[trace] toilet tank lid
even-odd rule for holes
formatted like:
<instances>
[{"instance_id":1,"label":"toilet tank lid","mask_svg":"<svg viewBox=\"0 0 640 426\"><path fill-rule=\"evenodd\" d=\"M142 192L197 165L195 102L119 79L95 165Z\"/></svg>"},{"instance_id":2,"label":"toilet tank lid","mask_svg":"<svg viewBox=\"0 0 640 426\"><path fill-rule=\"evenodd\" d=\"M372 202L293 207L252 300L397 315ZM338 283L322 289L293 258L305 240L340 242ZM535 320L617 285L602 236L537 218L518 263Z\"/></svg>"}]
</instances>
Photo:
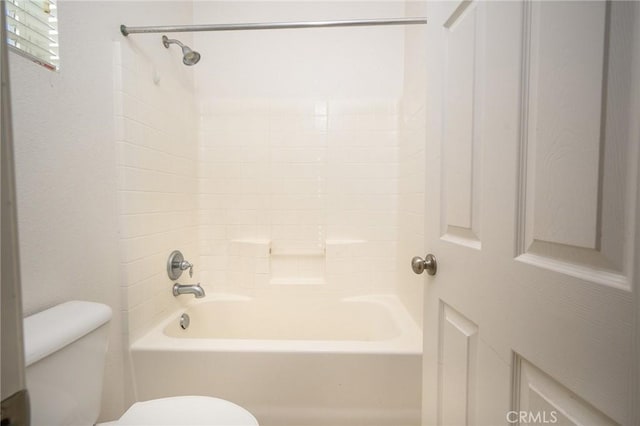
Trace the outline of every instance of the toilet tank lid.
<instances>
[{"instance_id":1,"label":"toilet tank lid","mask_svg":"<svg viewBox=\"0 0 640 426\"><path fill-rule=\"evenodd\" d=\"M24 318L25 365L28 366L57 351L108 322L112 316L112 311L109 306L99 303L83 301L69 301Z\"/></svg>"}]
</instances>

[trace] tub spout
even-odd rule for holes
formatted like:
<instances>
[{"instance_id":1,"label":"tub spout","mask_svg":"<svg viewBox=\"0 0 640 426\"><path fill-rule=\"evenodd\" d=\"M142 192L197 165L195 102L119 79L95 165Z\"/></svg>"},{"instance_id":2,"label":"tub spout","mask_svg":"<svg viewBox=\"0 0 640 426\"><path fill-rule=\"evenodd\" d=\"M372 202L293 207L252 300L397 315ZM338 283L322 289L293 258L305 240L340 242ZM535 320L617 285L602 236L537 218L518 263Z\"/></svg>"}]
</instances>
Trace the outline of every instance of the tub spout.
<instances>
[{"instance_id":1,"label":"tub spout","mask_svg":"<svg viewBox=\"0 0 640 426\"><path fill-rule=\"evenodd\" d=\"M195 285L182 285L176 282L173 287L173 295L177 297L182 294L193 294L197 298L201 298L205 296L205 290L201 287L199 283Z\"/></svg>"}]
</instances>

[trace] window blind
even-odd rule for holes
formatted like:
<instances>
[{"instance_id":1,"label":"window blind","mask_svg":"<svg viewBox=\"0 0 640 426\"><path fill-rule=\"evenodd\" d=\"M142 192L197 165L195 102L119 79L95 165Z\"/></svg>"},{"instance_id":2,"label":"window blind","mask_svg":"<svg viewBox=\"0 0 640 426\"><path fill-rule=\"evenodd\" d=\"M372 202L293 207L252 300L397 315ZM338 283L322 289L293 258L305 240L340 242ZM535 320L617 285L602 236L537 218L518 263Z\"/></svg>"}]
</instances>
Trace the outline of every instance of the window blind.
<instances>
[{"instance_id":1,"label":"window blind","mask_svg":"<svg viewBox=\"0 0 640 426\"><path fill-rule=\"evenodd\" d=\"M57 9L56 0L6 0L7 30L7 43L14 51L50 69L54 70L59 67L59 57Z\"/></svg>"}]
</instances>

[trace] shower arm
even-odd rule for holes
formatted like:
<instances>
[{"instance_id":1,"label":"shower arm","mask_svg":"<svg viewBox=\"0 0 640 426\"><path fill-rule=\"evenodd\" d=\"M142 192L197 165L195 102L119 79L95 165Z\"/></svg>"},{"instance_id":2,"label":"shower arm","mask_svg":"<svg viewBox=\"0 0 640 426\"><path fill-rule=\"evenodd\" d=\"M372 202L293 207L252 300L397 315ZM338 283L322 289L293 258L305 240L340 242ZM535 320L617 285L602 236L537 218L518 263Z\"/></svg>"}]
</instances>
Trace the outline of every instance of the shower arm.
<instances>
[{"instance_id":1,"label":"shower arm","mask_svg":"<svg viewBox=\"0 0 640 426\"><path fill-rule=\"evenodd\" d=\"M365 26L406 25L426 24L428 20L424 17L416 18L398 18L343 20L319 21L295 22L256 23L220 24L198 25L166 26L154 26L132 27L121 25L120 28L121 33L125 36L138 33L160 33L183 32L222 31L251 30L284 29L336 27Z\"/></svg>"}]
</instances>

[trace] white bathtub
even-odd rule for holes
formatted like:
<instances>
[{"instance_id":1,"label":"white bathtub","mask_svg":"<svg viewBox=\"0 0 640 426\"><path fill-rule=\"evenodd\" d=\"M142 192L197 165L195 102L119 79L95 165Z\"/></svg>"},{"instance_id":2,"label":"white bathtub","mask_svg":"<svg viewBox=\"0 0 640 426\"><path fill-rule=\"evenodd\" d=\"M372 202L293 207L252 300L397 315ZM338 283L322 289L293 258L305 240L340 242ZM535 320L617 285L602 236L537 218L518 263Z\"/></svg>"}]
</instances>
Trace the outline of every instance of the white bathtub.
<instances>
[{"instance_id":1,"label":"white bathtub","mask_svg":"<svg viewBox=\"0 0 640 426\"><path fill-rule=\"evenodd\" d=\"M262 426L311 425L333 426L418 425L420 421L422 334L395 296L370 296L336 300L316 298L289 302L228 296L210 296L190 306L185 312L190 316L191 324L187 330L180 329L179 322L181 311L160 324L131 346L137 395L139 400L186 394L210 395L230 400L247 408L256 416Z\"/></svg>"}]
</instances>

